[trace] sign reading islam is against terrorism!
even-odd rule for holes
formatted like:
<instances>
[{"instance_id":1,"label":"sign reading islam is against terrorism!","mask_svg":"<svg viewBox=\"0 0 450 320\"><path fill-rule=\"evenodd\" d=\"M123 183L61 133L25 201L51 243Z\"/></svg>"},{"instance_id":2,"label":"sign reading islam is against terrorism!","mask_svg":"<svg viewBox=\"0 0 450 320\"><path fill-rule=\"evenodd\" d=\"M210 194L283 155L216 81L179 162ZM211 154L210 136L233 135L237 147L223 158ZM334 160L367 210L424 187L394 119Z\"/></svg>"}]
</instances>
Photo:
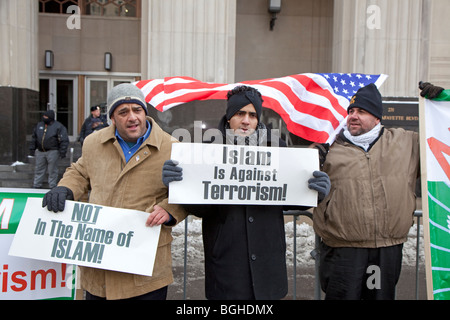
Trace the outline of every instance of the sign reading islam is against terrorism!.
<instances>
[{"instance_id":1,"label":"sign reading islam is against terrorism!","mask_svg":"<svg viewBox=\"0 0 450 320\"><path fill-rule=\"evenodd\" d=\"M233 145L191 143L177 143L172 145L172 153L171 158L179 162L179 166L183 169L183 180L170 183L169 203L210 204L249 204L272 205L294 205L317 206L317 192L308 188L308 181L312 176L313 171L319 170L318 150L309 148L277 148Z\"/></svg>"}]
</instances>

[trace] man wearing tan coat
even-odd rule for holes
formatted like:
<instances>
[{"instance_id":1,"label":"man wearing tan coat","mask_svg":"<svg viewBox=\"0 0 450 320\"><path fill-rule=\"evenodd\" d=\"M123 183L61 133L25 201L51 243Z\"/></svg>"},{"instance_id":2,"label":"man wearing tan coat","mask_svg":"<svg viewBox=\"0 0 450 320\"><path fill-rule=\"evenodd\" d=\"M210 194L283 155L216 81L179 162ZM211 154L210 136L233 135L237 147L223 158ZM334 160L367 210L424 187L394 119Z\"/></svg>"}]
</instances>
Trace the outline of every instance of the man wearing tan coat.
<instances>
[{"instance_id":1,"label":"man wearing tan coat","mask_svg":"<svg viewBox=\"0 0 450 320\"><path fill-rule=\"evenodd\" d=\"M88 136L83 144L82 157L68 168L57 187L48 192L43 199L43 206L55 212L64 210L65 199L78 199L90 189L89 202L100 205L144 211L150 213L146 222L147 226L161 225L161 230L153 273L152 277L86 267L81 267L81 287L87 291L86 299L125 299L129 298L142 299L166 299L167 287L173 281L171 251L171 227L185 218L187 214L181 206L168 204L168 190L162 182L161 174L164 161L170 159L171 147L174 140L158 126L152 118L147 116L147 109L145 99L141 91L133 84L122 84L113 88L108 96L108 111L112 125Z\"/></svg>"},{"instance_id":2,"label":"man wearing tan coat","mask_svg":"<svg viewBox=\"0 0 450 320\"><path fill-rule=\"evenodd\" d=\"M352 99L348 108L347 125L331 147L322 169L329 175L331 182L331 192L314 210L313 218L315 231L322 239L320 251L320 280L327 299L394 299L396 285L400 275L402 260L402 249L413 221L413 216L416 206L415 188L419 167L419 142L417 133L400 129L386 129L380 123L382 116L382 98L374 84L359 89Z\"/></svg>"}]
</instances>

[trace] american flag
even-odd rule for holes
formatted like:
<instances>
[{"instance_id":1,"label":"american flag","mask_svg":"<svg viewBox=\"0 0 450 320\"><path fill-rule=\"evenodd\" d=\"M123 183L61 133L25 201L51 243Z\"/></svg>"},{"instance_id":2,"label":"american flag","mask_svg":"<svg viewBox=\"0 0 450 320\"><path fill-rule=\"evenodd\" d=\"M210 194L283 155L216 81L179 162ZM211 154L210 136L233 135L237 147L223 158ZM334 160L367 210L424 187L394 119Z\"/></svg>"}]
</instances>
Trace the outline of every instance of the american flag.
<instances>
[{"instance_id":1,"label":"american flag","mask_svg":"<svg viewBox=\"0 0 450 320\"><path fill-rule=\"evenodd\" d=\"M247 81L231 84L225 84L204 82L188 77L168 77L161 79L142 80L134 83L144 94L148 103L160 111L165 111L175 106L195 100L220 99L226 99L227 92L238 85L246 85L254 87L259 90L264 100L263 107L271 109L278 113L286 124L288 131L304 139L319 143L332 143L345 123L349 101L359 88L374 82L378 87L386 80L386 75L374 75L347 73L323 73L319 74L305 73L276 78Z\"/></svg>"}]
</instances>

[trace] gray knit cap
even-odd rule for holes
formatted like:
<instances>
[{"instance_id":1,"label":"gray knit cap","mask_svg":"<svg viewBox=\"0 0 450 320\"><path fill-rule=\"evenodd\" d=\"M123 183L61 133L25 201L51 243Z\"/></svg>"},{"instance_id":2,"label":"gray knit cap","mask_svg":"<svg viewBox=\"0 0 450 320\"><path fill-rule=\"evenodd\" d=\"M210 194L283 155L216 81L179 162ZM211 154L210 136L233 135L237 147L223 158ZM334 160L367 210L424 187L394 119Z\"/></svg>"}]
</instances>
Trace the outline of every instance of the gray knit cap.
<instances>
[{"instance_id":1,"label":"gray knit cap","mask_svg":"<svg viewBox=\"0 0 450 320\"><path fill-rule=\"evenodd\" d=\"M123 83L116 86L112 89L108 95L107 102L108 113L110 118L116 108L120 105L126 103L135 103L141 105L144 109L146 114L148 114L147 106L143 92L139 88L134 85L130 83Z\"/></svg>"}]
</instances>

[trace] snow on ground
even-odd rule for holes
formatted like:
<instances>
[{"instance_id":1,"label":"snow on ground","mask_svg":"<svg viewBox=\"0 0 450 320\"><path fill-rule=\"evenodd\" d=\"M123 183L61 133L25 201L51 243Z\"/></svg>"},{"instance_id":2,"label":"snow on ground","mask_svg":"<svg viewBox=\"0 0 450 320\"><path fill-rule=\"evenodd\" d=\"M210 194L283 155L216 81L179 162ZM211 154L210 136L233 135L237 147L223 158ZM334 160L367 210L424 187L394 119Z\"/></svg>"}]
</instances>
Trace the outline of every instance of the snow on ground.
<instances>
[{"instance_id":1,"label":"snow on ground","mask_svg":"<svg viewBox=\"0 0 450 320\"><path fill-rule=\"evenodd\" d=\"M187 263L190 268L199 268L203 270L204 259L203 250L201 219L188 217L188 252ZM315 245L315 234L313 228L308 223L297 224L297 258L297 266L314 266L314 260L310 254ZM172 233L174 239L172 243L172 254L174 267L183 267L184 263L184 245L185 223L183 222L174 227ZM415 266L416 258L417 225L414 224L410 230L408 240L404 245L403 250L403 265L411 266ZM287 222L285 225L287 250L286 251L287 262L288 266L292 266L293 262L294 234L293 222ZM421 225L420 232L419 259L420 264L424 264L423 241L423 229Z\"/></svg>"},{"instance_id":2,"label":"snow on ground","mask_svg":"<svg viewBox=\"0 0 450 320\"><path fill-rule=\"evenodd\" d=\"M25 163L18 161L15 162L10 165L13 166L13 167L19 165L25 165Z\"/></svg>"}]
</instances>

